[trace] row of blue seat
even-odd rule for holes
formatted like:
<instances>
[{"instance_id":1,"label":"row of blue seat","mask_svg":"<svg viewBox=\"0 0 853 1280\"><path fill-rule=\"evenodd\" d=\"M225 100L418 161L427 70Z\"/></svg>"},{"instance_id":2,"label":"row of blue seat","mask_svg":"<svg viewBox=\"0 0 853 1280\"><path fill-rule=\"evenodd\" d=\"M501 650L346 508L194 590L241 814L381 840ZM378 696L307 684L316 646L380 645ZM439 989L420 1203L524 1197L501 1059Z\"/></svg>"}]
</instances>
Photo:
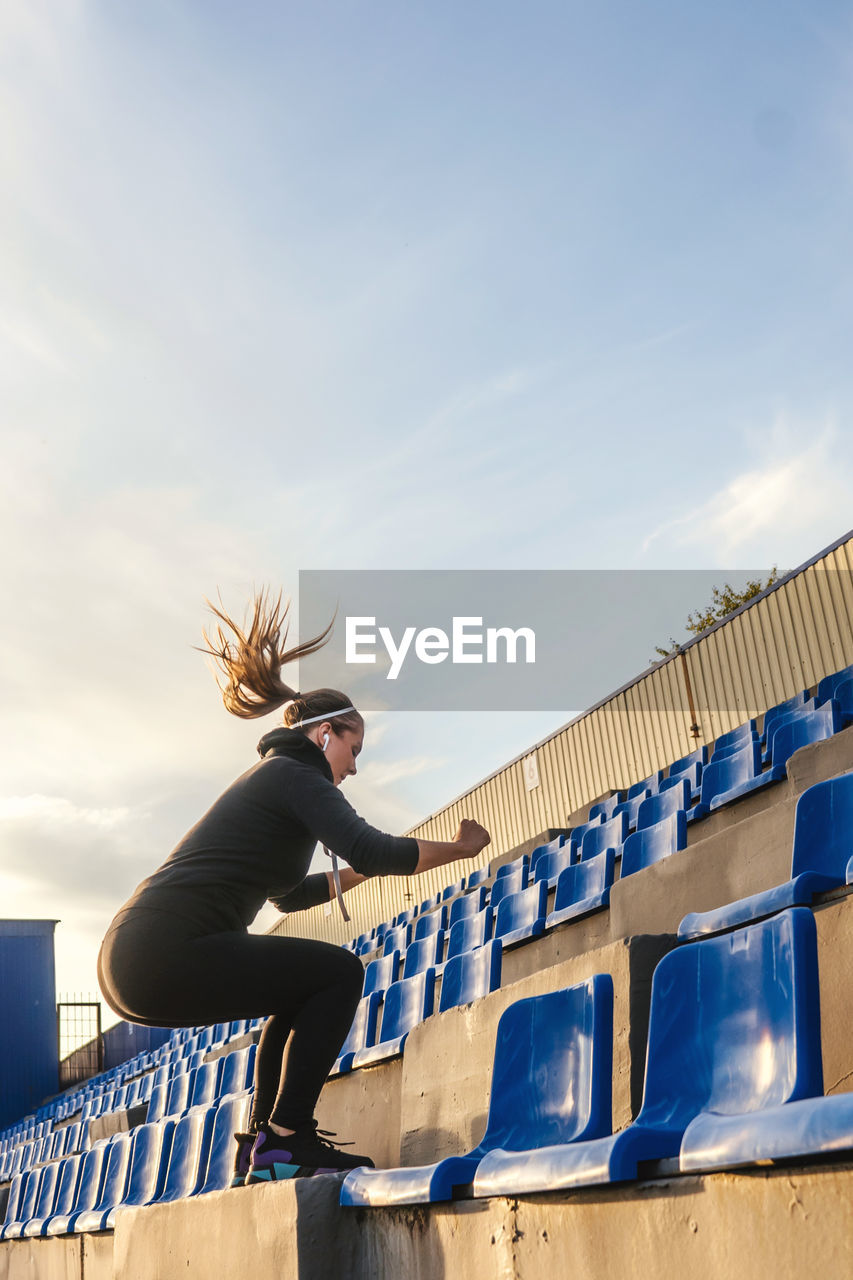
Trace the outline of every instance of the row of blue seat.
<instances>
[{"instance_id":1,"label":"row of blue seat","mask_svg":"<svg viewBox=\"0 0 853 1280\"><path fill-rule=\"evenodd\" d=\"M618 1134L611 1134L612 980L602 973L566 990L521 1000L505 1011L498 1025L487 1126L482 1142L471 1151L424 1167L351 1171L341 1185L342 1206L379 1206L447 1200L454 1196L513 1196L636 1179L643 1162L675 1160L681 1172L707 1171L806 1156L815 1157L853 1148L853 1094L823 1097L816 929L811 911L799 906L735 932L679 946L660 961L653 976L643 1101L638 1117Z\"/></svg>"},{"instance_id":2,"label":"row of blue seat","mask_svg":"<svg viewBox=\"0 0 853 1280\"><path fill-rule=\"evenodd\" d=\"M234 1131L244 1129L250 1106L250 1092L244 1092L205 1108L197 1108L177 1120L167 1119L145 1124L93 1146L89 1151L17 1176L11 1185L2 1239L58 1235L109 1230L114 1227L116 1214L122 1207L164 1203L227 1188L231 1183Z\"/></svg>"}]
</instances>

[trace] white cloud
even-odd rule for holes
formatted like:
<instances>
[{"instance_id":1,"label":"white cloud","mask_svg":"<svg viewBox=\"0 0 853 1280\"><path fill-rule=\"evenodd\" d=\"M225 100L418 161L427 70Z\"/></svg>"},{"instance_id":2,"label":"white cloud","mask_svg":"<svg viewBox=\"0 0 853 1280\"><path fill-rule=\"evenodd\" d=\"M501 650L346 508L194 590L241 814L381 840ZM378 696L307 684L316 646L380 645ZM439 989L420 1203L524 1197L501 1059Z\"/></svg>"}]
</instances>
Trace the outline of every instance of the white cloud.
<instances>
[{"instance_id":1,"label":"white cloud","mask_svg":"<svg viewBox=\"0 0 853 1280\"><path fill-rule=\"evenodd\" d=\"M796 440L809 439L807 447L795 448L791 432L785 423L780 423L759 442L767 461L738 475L694 509L661 523L642 542L644 554L657 542L668 546L701 550L704 560L722 564L775 562L781 567L790 568L848 530L850 520L850 493L853 488L853 466L835 426L827 422L816 429L802 425L796 434Z\"/></svg>"}]
</instances>

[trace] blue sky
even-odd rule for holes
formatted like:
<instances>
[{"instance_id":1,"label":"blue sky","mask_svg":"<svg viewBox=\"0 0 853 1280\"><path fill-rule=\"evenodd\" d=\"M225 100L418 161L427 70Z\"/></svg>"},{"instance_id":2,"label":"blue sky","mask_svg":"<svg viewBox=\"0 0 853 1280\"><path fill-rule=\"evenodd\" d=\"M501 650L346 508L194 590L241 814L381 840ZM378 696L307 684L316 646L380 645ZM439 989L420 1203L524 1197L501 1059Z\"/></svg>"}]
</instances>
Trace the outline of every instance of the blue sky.
<instances>
[{"instance_id":1,"label":"blue sky","mask_svg":"<svg viewBox=\"0 0 853 1280\"><path fill-rule=\"evenodd\" d=\"M0 386L4 740L0 746L0 866L7 915L56 917L59 990L95 991L94 953L112 913L230 780L249 765L265 722L245 726L225 715L196 644L204 617L202 598L218 589L235 610L265 581L295 592L300 568L792 568L848 529L853 475L850 234L853 169L853 16L844 4L460 4L81 3L7 1L0 13ZM561 724L577 707L548 714L383 716L369 722L363 769L347 793L368 819L402 831ZM661 641L680 633L681 618L661 618ZM319 657L299 681L323 683Z\"/></svg>"}]
</instances>

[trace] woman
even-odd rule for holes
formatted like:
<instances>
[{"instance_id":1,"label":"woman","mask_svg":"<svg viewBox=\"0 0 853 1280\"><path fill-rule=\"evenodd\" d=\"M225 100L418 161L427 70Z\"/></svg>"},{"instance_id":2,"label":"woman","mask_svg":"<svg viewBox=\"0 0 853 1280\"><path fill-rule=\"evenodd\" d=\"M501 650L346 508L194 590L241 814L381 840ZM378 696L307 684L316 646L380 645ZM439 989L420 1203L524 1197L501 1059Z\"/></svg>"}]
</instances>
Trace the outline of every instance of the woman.
<instances>
[{"instance_id":1,"label":"woman","mask_svg":"<svg viewBox=\"0 0 853 1280\"><path fill-rule=\"evenodd\" d=\"M336 789L353 774L364 739L364 721L343 693L326 688L300 694L281 681L281 667L322 647L332 629L286 652L280 632L288 609L259 595L246 631L212 605L219 622L214 640L204 633L207 648L224 675L222 690L226 709L244 719L262 716L285 704L283 726L263 736L258 747L261 759L228 788L153 874L143 881L112 921L98 955L98 978L105 999L122 1018L147 1025L181 1027L269 1015L256 1054L254 1098L248 1132L236 1135L235 1181L256 1182L373 1164L367 1156L345 1155L318 1133L314 1112L322 1086L348 1033L361 994L364 969L359 959L341 947L301 938L249 934L247 928L266 899L285 912L310 908L335 897L332 873L306 874L317 841L351 864L339 876L343 892L372 875L410 875L478 854L491 840L484 827L464 818L453 842L390 836L365 823Z\"/></svg>"}]
</instances>

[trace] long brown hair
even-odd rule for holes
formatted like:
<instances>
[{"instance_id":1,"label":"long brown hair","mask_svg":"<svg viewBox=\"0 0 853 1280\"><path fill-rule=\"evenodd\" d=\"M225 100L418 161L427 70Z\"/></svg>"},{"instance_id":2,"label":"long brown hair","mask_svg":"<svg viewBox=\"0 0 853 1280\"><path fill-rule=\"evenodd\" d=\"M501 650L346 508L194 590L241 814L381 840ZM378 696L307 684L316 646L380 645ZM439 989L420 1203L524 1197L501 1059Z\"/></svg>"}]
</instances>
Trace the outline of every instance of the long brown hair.
<instances>
[{"instance_id":1,"label":"long brown hair","mask_svg":"<svg viewBox=\"0 0 853 1280\"><path fill-rule=\"evenodd\" d=\"M281 680L281 668L290 662L314 653L327 642L335 619L317 636L289 649L285 648L289 626L286 620L291 601L282 602L282 592L274 601L266 588L254 597L247 613L248 620L241 625L234 621L221 605L205 600L218 622L213 636L202 630L207 647L199 650L213 657L218 673L217 679L226 710L241 718L260 718L286 703L284 721L285 727L297 727L300 720L336 711L350 704L349 698L340 691L326 688L300 693ZM337 717L331 722L337 734L343 729L360 730L363 725L362 716L356 710Z\"/></svg>"}]
</instances>

